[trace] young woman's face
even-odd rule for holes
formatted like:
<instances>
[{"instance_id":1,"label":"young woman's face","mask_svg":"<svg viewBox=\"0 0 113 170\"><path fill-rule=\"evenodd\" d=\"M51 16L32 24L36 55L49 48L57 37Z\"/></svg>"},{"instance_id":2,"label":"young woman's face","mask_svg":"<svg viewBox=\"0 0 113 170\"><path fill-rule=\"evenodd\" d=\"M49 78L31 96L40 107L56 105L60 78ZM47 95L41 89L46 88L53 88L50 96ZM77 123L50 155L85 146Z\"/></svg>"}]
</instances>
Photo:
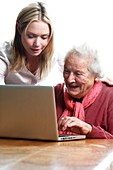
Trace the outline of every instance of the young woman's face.
<instances>
[{"instance_id":1,"label":"young woman's face","mask_svg":"<svg viewBox=\"0 0 113 170\"><path fill-rule=\"evenodd\" d=\"M25 33L25 29L21 34L21 40L24 47L26 51L26 55L33 56L38 56L44 49L47 45L49 40L49 36L50 32L48 24L44 23L46 22L40 21L33 21L29 26L26 32Z\"/></svg>"}]
</instances>

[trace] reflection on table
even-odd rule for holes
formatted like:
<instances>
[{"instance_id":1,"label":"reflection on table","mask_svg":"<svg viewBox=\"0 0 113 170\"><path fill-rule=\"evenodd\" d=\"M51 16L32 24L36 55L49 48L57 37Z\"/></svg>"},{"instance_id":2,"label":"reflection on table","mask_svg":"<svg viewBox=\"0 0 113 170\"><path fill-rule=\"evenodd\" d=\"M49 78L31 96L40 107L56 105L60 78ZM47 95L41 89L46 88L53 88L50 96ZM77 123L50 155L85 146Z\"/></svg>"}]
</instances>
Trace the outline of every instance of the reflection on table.
<instances>
[{"instance_id":1,"label":"reflection on table","mask_svg":"<svg viewBox=\"0 0 113 170\"><path fill-rule=\"evenodd\" d=\"M21 170L19 169L28 170L81 170L112 170L113 152L113 140L111 139L89 139L73 141L59 142L49 142L30 140L26 140L6 139L0 139L0 170Z\"/></svg>"}]
</instances>

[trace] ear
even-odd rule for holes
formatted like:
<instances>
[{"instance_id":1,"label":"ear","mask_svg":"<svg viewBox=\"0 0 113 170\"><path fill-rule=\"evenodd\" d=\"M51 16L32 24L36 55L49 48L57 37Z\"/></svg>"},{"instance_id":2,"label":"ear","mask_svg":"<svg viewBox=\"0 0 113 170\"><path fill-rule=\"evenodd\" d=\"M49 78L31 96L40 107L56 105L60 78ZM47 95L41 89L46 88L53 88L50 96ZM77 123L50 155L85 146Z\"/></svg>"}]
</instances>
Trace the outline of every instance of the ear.
<instances>
[{"instance_id":1,"label":"ear","mask_svg":"<svg viewBox=\"0 0 113 170\"><path fill-rule=\"evenodd\" d=\"M94 79L96 82L100 81L100 78L97 74Z\"/></svg>"},{"instance_id":2,"label":"ear","mask_svg":"<svg viewBox=\"0 0 113 170\"><path fill-rule=\"evenodd\" d=\"M20 35L21 31L21 28L19 23L17 21L16 24L16 28Z\"/></svg>"}]
</instances>

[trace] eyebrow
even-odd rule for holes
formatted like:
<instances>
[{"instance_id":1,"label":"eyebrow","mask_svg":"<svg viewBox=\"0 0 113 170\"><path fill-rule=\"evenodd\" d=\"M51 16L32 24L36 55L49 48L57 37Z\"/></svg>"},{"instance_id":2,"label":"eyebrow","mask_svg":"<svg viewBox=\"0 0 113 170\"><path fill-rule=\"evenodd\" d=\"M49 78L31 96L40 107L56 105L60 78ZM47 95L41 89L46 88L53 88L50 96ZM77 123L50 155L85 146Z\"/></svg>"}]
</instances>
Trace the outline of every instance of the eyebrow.
<instances>
[{"instance_id":1,"label":"eyebrow","mask_svg":"<svg viewBox=\"0 0 113 170\"><path fill-rule=\"evenodd\" d=\"M27 31L27 33L35 35L38 35L34 33L32 33L34 32ZM44 36L49 35L49 33L44 33L46 34L41 34Z\"/></svg>"}]
</instances>

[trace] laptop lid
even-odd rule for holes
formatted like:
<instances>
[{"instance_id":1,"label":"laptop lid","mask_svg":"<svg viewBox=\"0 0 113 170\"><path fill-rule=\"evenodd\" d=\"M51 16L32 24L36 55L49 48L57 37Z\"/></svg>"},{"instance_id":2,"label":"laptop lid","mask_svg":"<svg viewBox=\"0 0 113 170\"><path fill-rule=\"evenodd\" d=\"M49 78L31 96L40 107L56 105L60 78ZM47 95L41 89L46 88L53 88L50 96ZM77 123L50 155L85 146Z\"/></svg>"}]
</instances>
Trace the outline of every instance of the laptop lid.
<instances>
[{"instance_id":1,"label":"laptop lid","mask_svg":"<svg viewBox=\"0 0 113 170\"><path fill-rule=\"evenodd\" d=\"M29 86L23 85L25 86L17 85L5 85L1 86L0 87L0 137L18 138L29 139L51 140L55 141L59 140L56 114L56 109L54 93L54 87L50 86ZM84 135L80 135L80 139L85 137ZM64 137L62 137L62 140L64 140ZM78 135L77 138L78 140Z\"/></svg>"}]
</instances>

